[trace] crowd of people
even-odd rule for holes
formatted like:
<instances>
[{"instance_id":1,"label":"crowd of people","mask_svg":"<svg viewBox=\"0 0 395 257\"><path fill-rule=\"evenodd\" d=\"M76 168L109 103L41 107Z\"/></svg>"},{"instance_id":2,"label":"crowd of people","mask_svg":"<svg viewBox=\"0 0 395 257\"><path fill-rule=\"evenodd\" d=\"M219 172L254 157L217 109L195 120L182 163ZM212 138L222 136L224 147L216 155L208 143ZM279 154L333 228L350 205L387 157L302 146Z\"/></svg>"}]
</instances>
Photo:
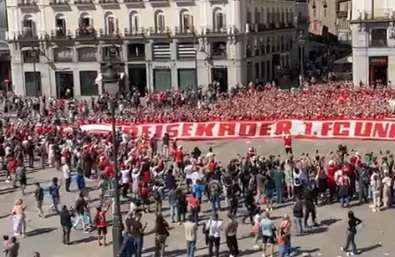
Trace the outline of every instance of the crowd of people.
<instances>
[{"instance_id":1,"label":"crowd of people","mask_svg":"<svg viewBox=\"0 0 395 257\"><path fill-rule=\"evenodd\" d=\"M170 224L184 224L187 256L194 257L198 233L198 226L202 225L203 236L208 247L208 257L219 256L221 237L226 237L229 256L239 256L238 232L239 226L250 226L252 246L256 251L263 250L263 256L273 256L277 247L278 257L290 256L292 250L291 235L309 233L314 226L319 226L317 207L338 201L346 209L352 200L361 204L368 203L374 213L391 207L393 203L393 183L394 157L391 151L361 154L342 145L326 156L317 151L313 155L292 153L292 139L289 135L284 138L284 156L262 156L252 148L245 154L237 155L224 166L217 158L214 150L194 148L192 152L186 152L181 143L165 134L161 139L144 135L131 135L118 130L115 136L116 147L113 146L113 135L94 135L77 129L67 134L62 132L62 124L104 123L110 116L109 96L102 96L90 101L73 99L25 98L10 95L1 99L4 113L16 113L17 118L4 118L0 123L0 169L10 187L19 188L22 196L11 211L13 235L4 237L4 250L8 257L17 257L19 246L17 239L26 236L27 209L25 190L28 184L27 169L35 167L41 169L54 168L62 172L52 178L48 187L35 181L34 198L38 216L43 219L49 215L43 208L44 200L49 197L51 212L59 216L63 233L62 244L73 244L71 236L73 230L91 233L96 229L98 246L107 246L108 211L112 206L111 190L117 182L120 186L122 199L130 205L130 209L123 221L123 237L120 252L121 257L141 256L147 229L141 218L148 212L153 212L157 218L153 229L155 240L155 257L166 257L166 242L171 235ZM261 120L295 118L308 119L362 118L367 119L380 119L389 117L392 112L390 102L394 99L395 91L389 88L353 88L347 83L332 82L324 85L314 83L299 89L283 90L270 85L250 84L246 87L233 89L229 94L220 93L212 86L205 92L200 90L194 91L154 93L141 97L136 92L117 98L116 115L118 122L154 122L232 120ZM356 229L361 222L350 210L345 247L341 248L350 255L358 253L355 241ZM292 216L284 215L277 225L271 217L272 210L286 202L292 202ZM72 209L61 203L62 194L75 194L69 187L78 187L78 197ZM203 221L201 213L206 202L211 206L211 218ZM99 191L100 199L99 204L92 202L90 194L94 191ZM169 205L169 220L163 215L164 205ZM226 212L227 220L221 220ZM115 167L114 156L118 163Z\"/></svg>"},{"instance_id":2,"label":"crowd of people","mask_svg":"<svg viewBox=\"0 0 395 257\"><path fill-rule=\"evenodd\" d=\"M251 83L247 86L234 88L228 93L222 93L211 86L205 91L201 89L152 93L142 96L136 91L120 96L117 102L117 109L116 114L119 123L165 123L183 121L197 122L219 120L226 121L245 120L311 119L381 119L391 117L394 110L395 89L389 88L354 87L352 83L340 82L331 82L324 84L312 83L306 85L302 88L281 89L269 84L264 85ZM38 98L21 98L14 96L1 99L6 112L15 111L21 119L29 120L33 123L46 124L51 122L98 123L109 121L110 115L110 100L104 95L98 98L89 100Z\"/></svg>"},{"instance_id":3,"label":"crowd of people","mask_svg":"<svg viewBox=\"0 0 395 257\"><path fill-rule=\"evenodd\" d=\"M185 227L186 251L188 257L193 257L198 235L197 226L203 225L203 234L208 247L208 257L219 256L220 238L225 236L230 256L237 256L240 252L237 239L239 226L251 226L253 248L257 251L262 248L264 256L274 256L274 246L278 246L278 257L290 256L292 251L291 238L293 234L292 224L298 234L308 233L315 226L319 226L317 207L339 201L342 207L347 208L352 200L361 204L369 203L373 213L392 207L394 157L390 151L363 155L342 145L326 156L316 151L314 155L305 154L293 155L291 137L284 138L284 156L262 156L252 148L243 155L237 156L224 166L220 163L211 147L206 153L196 147L188 154L180 143L165 136L161 142L140 137L132 137L121 132L116 138L118 153L117 157L118 167L114 166L112 138L88 134L78 131L66 136L54 129L43 136L32 135L25 137L18 133L0 135L0 155L2 167L11 187L18 187L23 195L27 183L26 168L35 166L42 169L52 167L62 171L62 176L53 178L51 184L46 188L35 182L34 196L38 217L43 218L47 216L42 207L45 196L50 199L52 212L59 215L63 233L62 243L71 244L70 235L73 229L90 233L96 229L98 234L98 246L107 246L107 212L112 203L110 192L116 180L120 184L122 198L130 204L130 210L124 219L123 238L120 256L133 256L141 257L147 225L142 223L142 217L147 212L154 212L156 216L155 228L155 257L164 257L167 239L171 236L170 223L183 223ZM11 212L14 237L24 237L26 233L26 204L22 198L17 200ZM356 228L361 221L350 212L347 233L347 241L344 249L349 255L358 253L355 243ZM286 202L293 202L293 216L284 215L280 223L276 225L269 213ZM61 194L75 194L70 189L70 185L77 187L79 196L72 209L63 206L59 207ZM210 203L212 215L209 220L202 220L201 212L205 202ZM100 200L98 205L90 200L90 192L99 190ZM163 216L164 205L171 207L168 221ZM228 219L223 222L218 216L225 211ZM96 186L87 186L87 179L96 181Z\"/></svg>"}]
</instances>

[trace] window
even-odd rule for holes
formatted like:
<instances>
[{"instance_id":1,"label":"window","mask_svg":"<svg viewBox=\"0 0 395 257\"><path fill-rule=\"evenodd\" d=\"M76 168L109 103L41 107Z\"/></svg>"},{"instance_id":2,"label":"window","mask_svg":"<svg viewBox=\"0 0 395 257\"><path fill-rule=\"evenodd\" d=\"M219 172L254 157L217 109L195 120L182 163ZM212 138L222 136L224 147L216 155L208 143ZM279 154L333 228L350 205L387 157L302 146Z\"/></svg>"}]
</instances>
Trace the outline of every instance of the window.
<instances>
[{"instance_id":1,"label":"window","mask_svg":"<svg viewBox=\"0 0 395 257\"><path fill-rule=\"evenodd\" d=\"M112 13L107 13L105 16L105 33L108 34L115 34L117 30L117 21Z\"/></svg>"},{"instance_id":2,"label":"window","mask_svg":"<svg viewBox=\"0 0 395 257\"><path fill-rule=\"evenodd\" d=\"M188 12L190 11L185 10L180 13L180 24L181 32L185 33L186 32L192 32L193 30L193 16Z\"/></svg>"},{"instance_id":3,"label":"window","mask_svg":"<svg viewBox=\"0 0 395 257\"><path fill-rule=\"evenodd\" d=\"M55 62L72 62L73 60L73 50L70 48L55 48L54 51L54 56Z\"/></svg>"},{"instance_id":4,"label":"window","mask_svg":"<svg viewBox=\"0 0 395 257\"><path fill-rule=\"evenodd\" d=\"M154 72L154 90L157 91L166 91L171 89L171 70L169 69L154 69L153 74Z\"/></svg>"},{"instance_id":5,"label":"window","mask_svg":"<svg viewBox=\"0 0 395 257\"><path fill-rule=\"evenodd\" d=\"M221 9L217 9L215 10L214 11L214 16L213 14L214 19L213 21L214 27L215 28L213 28L215 32L224 32L225 30L226 24L225 15Z\"/></svg>"},{"instance_id":6,"label":"window","mask_svg":"<svg viewBox=\"0 0 395 257\"><path fill-rule=\"evenodd\" d=\"M139 17L137 12L131 12L130 15L130 32L135 33L139 31L140 24L139 23Z\"/></svg>"},{"instance_id":7,"label":"window","mask_svg":"<svg viewBox=\"0 0 395 257\"><path fill-rule=\"evenodd\" d=\"M143 44L129 44L128 47L128 59L144 59L145 57L145 45Z\"/></svg>"},{"instance_id":8,"label":"window","mask_svg":"<svg viewBox=\"0 0 395 257\"><path fill-rule=\"evenodd\" d=\"M158 11L155 16L155 29L156 33L162 33L166 31L165 16L163 12L162 11Z\"/></svg>"},{"instance_id":9,"label":"window","mask_svg":"<svg viewBox=\"0 0 395 257\"><path fill-rule=\"evenodd\" d=\"M121 54L120 47L117 47L110 46L106 47L103 47L102 50L103 57L103 61L120 61L121 59Z\"/></svg>"},{"instance_id":10,"label":"window","mask_svg":"<svg viewBox=\"0 0 395 257\"><path fill-rule=\"evenodd\" d=\"M94 33L93 23L91 17L86 13L85 13L80 16L79 25L79 35L89 35L93 33Z\"/></svg>"},{"instance_id":11,"label":"window","mask_svg":"<svg viewBox=\"0 0 395 257\"><path fill-rule=\"evenodd\" d=\"M387 29L383 28L377 28L371 30L371 46L376 47L382 47L387 46Z\"/></svg>"},{"instance_id":12,"label":"window","mask_svg":"<svg viewBox=\"0 0 395 257\"><path fill-rule=\"evenodd\" d=\"M181 90L190 89L194 89L197 87L196 84L196 74L195 69L178 69L178 81L179 89Z\"/></svg>"},{"instance_id":13,"label":"window","mask_svg":"<svg viewBox=\"0 0 395 257\"><path fill-rule=\"evenodd\" d=\"M35 23L32 16L28 15L24 17L22 26L23 28L23 36L26 37L32 37L36 35L36 30Z\"/></svg>"},{"instance_id":14,"label":"window","mask_svg":"<svg viewBox=\"0 0 395 257\"><path fill-rule=\"evenodd\" d=\"M56 16L56 36L58 37L62 37L66 36L66 23L64 15L61 14Z\"/></svg>"},{"instance_id":15,"label":"window","mask_svg":"<svg viewBox=\"0 0 395 257\"><path fill-rule=\"evenodd\" d=\"M323 12L324 17L327 17L327 9L325 6Z\"/></svg>"},{"instance_id":16,"label":"window","mask_svg":"<svg viewBox=\"0 0 395 257\"><path fill-rule=\"evenodd\" d=\"M25 87L26 93L25 91L26 96L41 96L41 73L39 72L26 72L24 73L25 77Z\"/></svg>"},{"instance_id":17,"label":"window","mask_svg":"<svg viewBox=\"0 0 395 257\"><path fill-rule=\"evenodd\" d=\"M156 60L169 60L171 57L171 51L170 44L168 43L157 43L153 45L153 58Z\"/></svg>"},{"instance_id":18,"label":"window","mask_svg":"<svg viewBox=\"0 0 395 257\"><path fill-rule=\"evenodd\" d=\"M38 63L39 61L39 54L38 50L26 50L22 52L23 58L23 62L26 63Z\"/></svg>"},{"instance_id":19,"label":"window","mask_svg":"<svg viewBox=\"0 0 395 257\"><path fill-rule=\"evenodd\" d=\"M211 56L214 58L226 58L226 42L213 42L211 45Z\"/></svg>"},{"instance_id":20,"label":"window","mask_svg":"<svg viewBox=\"0 0 395 257\"><path fill-rule=\"evenodd\" d=\"M255 9L255 24L259 24L261 21L260 13L258 9Z\"/></svg>"},{"instance_id":21,"label":"window","mask_svg":"<svg viewBox=\"0 0 395 257\"><path fill-rule=\"evenodd\" d=\"M96 62L97 59L96 56L97 49L93 47L84 47L82 48L78 48L78 60L82 62Z\"/></svg>"},{"instance_id":22,"label":"window","mask_svg":"<svg viewBox=\"0 0 395 257\"><path fill-rule=\"evenodd\" d=\"M177 46L177 53L178 59L192 59L196 58L196 48L194 43L178 43Z\"/></svg>"},{"instance_id":23,"label":"window","mask_svg":"<svg viewBox=\"0 0 395 257\"><path fill-rule=\"evenodd\" d=\"M97 71L80 71L80 81L81 95L83 96L87 96L98 95L98 86L96 85Z\"/></svg>"}]
</instances>

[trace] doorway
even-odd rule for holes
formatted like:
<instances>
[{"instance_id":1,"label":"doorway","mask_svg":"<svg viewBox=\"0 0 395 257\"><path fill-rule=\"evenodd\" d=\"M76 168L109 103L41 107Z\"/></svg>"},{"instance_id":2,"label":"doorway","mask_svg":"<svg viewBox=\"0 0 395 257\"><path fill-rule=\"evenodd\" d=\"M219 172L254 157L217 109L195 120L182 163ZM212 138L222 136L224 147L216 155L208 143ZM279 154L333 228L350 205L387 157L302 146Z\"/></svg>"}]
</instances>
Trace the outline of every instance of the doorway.
<instances>
[{"instance_id":1,"label":"doorway","mask_svg":"<svg viewBox=\"0 0 395 257\"><path fill-rule=\"evenodd\" d=\"M212 81L215 81L219 83L219 90L222 94L222 92L227 92L228 90L228 73L227 68L212 68Z\"/></svg>"},{"instance_id":2,"label":"doorway","mask_svg":"<svg viewBox=\"0 0 395 257\"><path fill-rule=\"evenodd\" d=\"M141 96L145 96L145 95L147 91L146 71L146 67L143 63L138 65L129 65L128 71L129 79L129 88L131 92L135 89L137 89Z\"/></svg>"},{"instance_id":3,"label":"doorway","mask_svg":"<svg viewBox=\"0 0 395 257\"><path fill-rule=\"evenodd\" d=\"M388 58L389 57L386 56L382 57L370 57L369 60L369 79L370 85L374 86L378 84L385 85L387 84L388 74Z\"/></svg>"},{"instance_id":4,"label":"doorway","mask_svg":"<svg viewBox=\"0 0 395 257\"><path fill-rule=\"evenodd\" d=\"M57 72L55 73L56 83L56 87L57 97L60 98L72 98L74 95L74 87L73 74L70 70L70 72Z\"/></svg>"}]
</instances>

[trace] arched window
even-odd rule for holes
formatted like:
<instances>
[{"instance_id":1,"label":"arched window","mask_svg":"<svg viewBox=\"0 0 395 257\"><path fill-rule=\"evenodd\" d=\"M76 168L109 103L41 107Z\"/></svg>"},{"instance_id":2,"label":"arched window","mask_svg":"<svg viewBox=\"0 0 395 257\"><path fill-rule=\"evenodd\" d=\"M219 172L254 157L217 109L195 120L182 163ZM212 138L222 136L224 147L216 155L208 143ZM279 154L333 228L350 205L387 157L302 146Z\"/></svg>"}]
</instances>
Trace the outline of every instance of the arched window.
<instances>
[{"instance_id":1,"label":"arched window","mask_svg":"<svg viewBox=\"0 0 395 257\"><path fill-rule=\"evenodd\" d=\"M219 8L218 8L214 10L213 15L213 26L214 31L219 32L224 32L226 28L226 18L224 12Z\"/></svg>"},{"instance_id":2,"label":"arched window","mask_svg":"<svg viewBox=\"0 0 395 257\"><path fill-rule=\"evenodd\" d=\"M155 15L155 27L156 33L160 33L165 32L166 29L165 16L163 11L157 11Z\"/></svg>"},{"instance_id":3,"label":"arched window","mask_svg":"<svg viewBox=\"0 0 395 257\"><path fill-rule=\"evenodd\" d=\"M31 37L36 36L36 25L33 16L29 15L25 15L27 16L24 16L22 24L23 30L23 36L27 37Z\"/></svg>"},{"instance_id":4,"label":"arched window","mask_svg":"<svg viewBox=\"0 0 395 257\"><path fill-rule=\"evenodd\" d=\"M130 20L129 19L130 23L130 30L132 33L137 32L139 31L140 25L140 21L139 17L140 18L137 12L134 11L130 13L130 18L129 16Z\"/></svg>"},{"instance_id":5,"label":"arched window","mask_svg":"<svg viewBox=\"0 0 395 257\"><path fill-rule=\"evenodd\" d=\"M56 32L56 36L57 36L61 37L66 36L66 23L65 16L62 14L57 14L55 18Z\"/></svg>"},{"instance_id":6,"label":"arched window","mask_svg":"<svg viewBox=\"0 0 395 257\"><path fill-rule=\"evenodd\" d=\"M105 30L106 34L115 34L117 30L117 21L114 15L110 12L109 12L105 14Z\"/></svg>"},{"instance_id":7,"label":"arched window","mask_svg":"<svg viewBox=\"0 0 395 257\"><path fill-rule=\"evenodd\" d=\"M181 32L192 32L193 28L193 17L188 10L182 10L180 13L180 24Z\"/></svg>"}]
</instances>

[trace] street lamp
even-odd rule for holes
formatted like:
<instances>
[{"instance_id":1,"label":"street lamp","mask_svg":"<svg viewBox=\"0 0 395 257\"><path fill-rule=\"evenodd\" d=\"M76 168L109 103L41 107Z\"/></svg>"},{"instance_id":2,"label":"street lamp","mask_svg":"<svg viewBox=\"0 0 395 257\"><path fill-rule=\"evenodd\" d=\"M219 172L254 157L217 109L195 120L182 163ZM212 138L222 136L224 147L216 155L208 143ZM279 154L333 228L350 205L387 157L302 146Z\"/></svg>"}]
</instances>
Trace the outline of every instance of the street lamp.
<instances>
[{"instance_id":1,"label":"street lamp","mask_svg":"<svg viewBox=\"0 0 395 257\"><path fill-rule=\"evenodd\" d=\"M299 86L301 87L303 86L304 76L304 48L305 40L303 31L302 29L299 33L298 41L299 47L300 68L299 81Z\"/></svg>"},{"instance_id":2,"label":"street lamp","mask_svg":"<svg viewBox=\"0 0 395 257\"><path fill-rule=\"evenodd\" d=\"M106 67L102 75L103 91L109 94L111 98L110 103L111 107L112 127L113 151L114 174L113 187L113 226L112 230L113 242L113 256L118 257L121 244L122 234L122 220L120 208L119 183L118 160L118 150L116 130L115 106L116 102L116 98L119 91L119 74L115 71L110 59L110 63Z\"/></svg>"}]
</instances>

